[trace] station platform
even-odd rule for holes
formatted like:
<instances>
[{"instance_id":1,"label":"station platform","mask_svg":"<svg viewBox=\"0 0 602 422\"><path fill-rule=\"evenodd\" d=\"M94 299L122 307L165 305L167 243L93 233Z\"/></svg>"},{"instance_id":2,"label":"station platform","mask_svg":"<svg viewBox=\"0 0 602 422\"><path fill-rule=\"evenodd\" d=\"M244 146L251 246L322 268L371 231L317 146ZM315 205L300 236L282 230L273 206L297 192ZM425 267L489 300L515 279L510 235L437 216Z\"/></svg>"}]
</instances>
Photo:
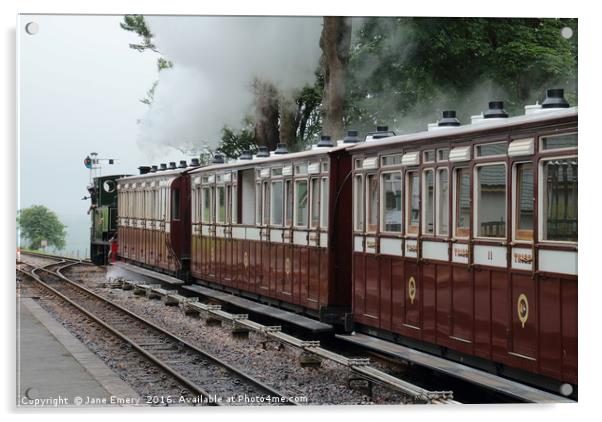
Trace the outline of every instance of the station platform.
<instances>
[{"instance_id":1,"label":"station platform","mask_svg":"<svg viewBox=\"0 0 602 422\"><path fill-rule=\"evenodd\" d=\"M344 341L370 349L377 352L408 361L414 364L428 368L501 393L523 401L535 403L575 403L573 400L528 386L496 375L455 362L384 340L374 337L359 333L349 335L336 335L336 337Z\"/></svg>"},{"instance_id":2,"label":"station platform","mask_svg":"<svg viewBox=\"0 0 602 422\"><path fill-rule=\"evenodd\" d=\"M135 406L141 403L139 395L116 374L31 298L20 298L17 303L17 383L17 408L26 408L101 407L112 406Z\"/></svg>"},{"instance_id":3,"label":"station platform","mask_svg":"<svg viewBox=\"0 0 602 422\"><path fill-rule=\"evenodd\" d=\"M314 333L328 333L333 331L333 326L298 314L263 304L227 293L219 291L199 285L186 285L181 288L188 291L202 296L207 297L236 306L247 311L279 320L291 325L297 326Z\"/></svg>"},{"instance_id":4,"label":"station platform","mask_svg":"<svg viewBox=\"0 0 602 422\"><path fill-rule=\"evenodd\" d=\"M117 262L111 263L111 266L146 277L150 278L152 280L159 280L170 285L177 286L185 284L183 281L177 278L151 270L150 270L120 261L115 261Z\"/></svg>"}]
</instances>

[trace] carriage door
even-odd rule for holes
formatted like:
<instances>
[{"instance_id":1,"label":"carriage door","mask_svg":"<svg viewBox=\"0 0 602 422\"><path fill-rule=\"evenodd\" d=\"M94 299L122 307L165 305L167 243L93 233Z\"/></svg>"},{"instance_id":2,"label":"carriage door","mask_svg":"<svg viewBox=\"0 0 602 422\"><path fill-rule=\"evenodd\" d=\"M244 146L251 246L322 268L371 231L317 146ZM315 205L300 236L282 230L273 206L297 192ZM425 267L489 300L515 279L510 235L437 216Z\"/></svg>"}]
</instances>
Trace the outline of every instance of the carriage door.
<instances>
[{"instance_id":1,"label":"carriage door","mask_svg":"<svg viewBox=\"0 0 602 422\"><path fill-rule=\"evenodd\" d=\"M205 245L205 259L207 263L207 274L210 279L215 280L217 276L216 255L216 206L215 197L216 199L215 175L213 175L208 177L207 195L208 217L207 225L203 227L203 235L206 236Z\"/></svg>"},{"instance_id":2,"label":"carriage door","mask_svg":"<svg viewBox=\"0 0 602 422\"><path fill-rule=\"evenodd\" d=\"M419 170L415 168L405 172L405 192L406 196L405 201L405 229L406 235L404 249L404 289L403 316L404 326L416 330L421 328L420 311L422 298L421 291L421 281L418 265L419 252L418 235L420 228L421 213L420 210L420 196L421 176ZM412 153L404 154L403 165L406 155Z\"/></svg>"},{"instance_id":3,"label":"carriage door","mask_svg":"<svg viewBox=\"0 0 602 422\"><path fill-rule=\"evenodd\" d=\"M309 201L309 192L308 167L308 163L299 163L294 165L294 212L293 221L294 225L293 234L293 294L294 302L308 307L308 276L309 258L308 247Z\"/></svg>"},{"instance_id":4,"label":"carriage door","mask_svg":"<svg viewBox=\"0 0 602 422\"><path fill-rule=\"evenodd\" d=\"M309 168L310 178L310 212L309 225L308 242L309 246L308 250L309 258L309 273L307 291L307 299L317 305L319 301L320 283L320 191L320 162L312 163Z\"/></svg>"},{"instance_id":5,"label":"carriage door","mask_svg":"<svg viewBox=\"0 0 602 422\"><path fill-rule=\"evenodd\" d=\"M471 241L471 172L469 167L459 167L453 169L453 235L452 258L451 309L450 320L450 338L466 343L472 342L472 304Z\"/></svg>"},{"instance_id":6,"label":"carriage door","mask_svg":"<svg viewBox=\"0 0 602 422\"><path fill-rule=\"evenodd\" d=\"M277 290L283 299L291 303L293 292L293 248L292 244L293 240L293 216L294 204L293 181L291 177L283 179L284 189L284 228L282 232L282 236L284 263L284 273L282 279L282 286L277 286ZM292 166L285 166L283 169L283 176L292 176Z\"/></svg>"},{"instance_id":7,"label":"carriage door","mask_svg":"<svg viewBox=\"0 0 602 422\"><path fill-rule=\"evenodd\" d=\"M271 169L270 208L269 234L270 250L270 291L272 295L278 297L282 289L285 263L283 239L284 207L284 182L282 179L282 167L276 167Z\"/></svg>"}]
</instances>

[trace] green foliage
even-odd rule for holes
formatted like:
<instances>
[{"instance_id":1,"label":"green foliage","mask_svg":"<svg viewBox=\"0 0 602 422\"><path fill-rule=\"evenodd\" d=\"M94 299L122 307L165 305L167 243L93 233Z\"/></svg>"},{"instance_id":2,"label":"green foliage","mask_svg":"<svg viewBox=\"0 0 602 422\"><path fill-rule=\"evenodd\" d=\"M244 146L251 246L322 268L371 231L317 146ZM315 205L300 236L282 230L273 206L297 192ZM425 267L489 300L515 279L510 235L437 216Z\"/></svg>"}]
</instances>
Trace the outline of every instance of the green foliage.
<instances>
[{"instance_id":1,"label":"green foliage","mask_svg":"<svg viewBox=\"0 0 602 422\"><path fill-rule=\"evenodd\" d=\"M147 92L147 94L145 98L138 100L141 102L145 104L150 105L154 99L154 96L155 90L158 84L158 81L155 81L152 86Z\"/></svg>"},{"instance_id":2,"label":"green foliage","mask_svg":"<svg viewBox=\"0 0 602 422\"><path fill-rule=\"evenodd\" d=\"M22 239L27 239L30 244L30 248L35 250L40 249L42 240L46 240L49 246L54 246L58 249L63 249L65 246L66 227L61 223L56 214L44 206L39 205L35 205L28 208L24 209L18 211L17 220L17 224L20 231L20 235Z\"/></svg>"},{"instance_id":3,"label":"green foliage","mask_svg":"<svg viewBox=\"0 0 602 422\"><path fill-rule=\"evenodd\" d=\"M484 96L505 101L509 112L518 112L526 104L541 100L545 88L564 87L568 97L576 97L577 55L576 35L567 41L559 34L562 27L569 26L577 33L577 21L572 19L410 18L366 18L353 41L347 83L346 113L348 121L361 129L370 128L377 122L391 122L413 112L429 110L434 113L444 107L459 106L481 109L487 104Z\"/></svg>"},{"instance_id":4,"label":"green foliage","mask_svg":"<svg viewBox=\"0 0 602 422\"><path fill-rule=\"evenodd\" d=\"M139 52L143 52L149 50L160 54L153 42L154 35L150 30L143 15L124 15L124 21L120 23L120 27L124 30L136 33L143 41L139 44L129 44L129 47ZM155 81L152 86L147 92L147 96L139 101L150 106L154 98L155 90L159 81ZM159 72L163 70L172 68L174 63L161 57L157 58L157 69Z\"/></svg>"},{"instance_id":5,"label":"green foliage","mask_svg":"<svg viewBox=\"0 0 602 422\"><path fill-rule=\"evenodd\" d=\"M220 144L217 151L219 151L229 158L236 158L245 150L249 150L253 153L256 153L257 149L255 136L252 122L247 118L245 121L245 127L236 132L232 129L228 127L223 127L222 131Z\"/></svg>"},{"instance_id":6,"label":"green foliage","mask_svg":"<svg viewBox=\"0 0 602 422\"><path fill-rule=\"evenodd\" d=\"M133 32L142 38L142 42L139 44L129 44L130 48L134 49L140 52L144 52L146 50L158 51L152 41L153 35L148 27L148 26L143 15L125 15L124 20L120 25L121 28L127 31Z\"/></svg>"}]
</instances>

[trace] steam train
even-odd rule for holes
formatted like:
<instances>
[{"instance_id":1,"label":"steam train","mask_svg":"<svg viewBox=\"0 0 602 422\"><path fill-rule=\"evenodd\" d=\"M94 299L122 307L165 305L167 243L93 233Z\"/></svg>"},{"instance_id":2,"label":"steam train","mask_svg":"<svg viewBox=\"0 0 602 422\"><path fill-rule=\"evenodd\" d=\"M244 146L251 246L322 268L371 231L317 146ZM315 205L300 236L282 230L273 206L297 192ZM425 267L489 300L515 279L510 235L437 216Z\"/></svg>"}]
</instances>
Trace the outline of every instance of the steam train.
<instances>
[{"instance_id":1,"label":"steam train","mask_svg":"<svg viewBox=\"0 0 602 422\"><path fill-rule=\"evenodd\" d=\"M451 110L422 132L399 136L382 126L361 140L356 130L334 143L327 135L306 151L289 153L283 144L272 152L261 146L255 157L248 152L228 163L218 154L208 166L199 166L197 162L140 167L140 175L117 178L119 259L179 277L190 283L203 284L319 318L351 330L361 331L547 388L577 384L577 108L568 105L561 90L548 90L544 103L525 107L525 115L509 117L501 102L490 102L489 109L462 126Z\"/></svg>"}]
</instances>

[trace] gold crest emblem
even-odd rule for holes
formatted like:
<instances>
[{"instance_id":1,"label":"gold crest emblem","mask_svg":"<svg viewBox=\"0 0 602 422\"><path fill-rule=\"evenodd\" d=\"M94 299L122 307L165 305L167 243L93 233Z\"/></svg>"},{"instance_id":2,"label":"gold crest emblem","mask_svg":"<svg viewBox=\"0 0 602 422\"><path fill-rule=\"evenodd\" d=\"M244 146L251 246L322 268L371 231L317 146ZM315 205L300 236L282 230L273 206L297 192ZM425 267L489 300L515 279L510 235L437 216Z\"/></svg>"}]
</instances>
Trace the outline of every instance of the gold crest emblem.
<instances>
[{"instance_id":1,"label":"gold crest emblem","mask_svg":"<svg viewBox=\"0 0 602 422\"><path fill-rule=\"evenodd\" d=\"M249 266L249 261L248 254L245 250L244 254L243 263L245 269L247 269Z\"/></svg>"},{"instance_id":2,"label":"gold crest emblem","mask_svg":"<svg viewBox=\"0 0 602 422\"><path fill-rule=\"evenodd\" d=\"M291 270L291 262L289 257L287 257L285 261L285 274L288 276L290 276Z\"/></svg>"},{"instance_id":3,"label":"gold crest emblem","mask_svg":"<svg viewBox=\"0 0 602 422\"><path fill-rule=\"evenodd\" d=\"M408 295L412 305L416 296L416 282L413 276L409 278L408 285Z\"/></svg>"},{"instance_id":4,"label":"gold crest emblem","mask_svg":"<svg viewBox=\"0 0 602 422\"><path fill-rule=\"evenodd\" d=\"M529 309L528 302L527 298L525 294L521 294L518 299L517 304L517 314L522 326L523 329L527 321L529 316Z\"/></svg>"}]
</instances>

